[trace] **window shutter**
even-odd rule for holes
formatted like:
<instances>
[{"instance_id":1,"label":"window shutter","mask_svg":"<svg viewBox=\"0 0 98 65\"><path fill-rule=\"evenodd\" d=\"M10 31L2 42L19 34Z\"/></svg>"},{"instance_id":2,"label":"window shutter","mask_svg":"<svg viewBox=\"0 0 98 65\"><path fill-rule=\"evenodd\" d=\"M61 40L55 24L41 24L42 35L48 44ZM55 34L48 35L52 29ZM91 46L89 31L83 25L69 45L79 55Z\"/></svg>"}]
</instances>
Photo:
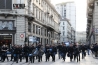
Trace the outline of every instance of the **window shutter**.
<instances>
[{"instance_id":1,"label":"window shutter","mask_svg":"<svg viewBox=\"0 0 98 65\"><path fill-rule=\"evenodd\" d=\"M5 9L5 0L0 0L0 9Z\"/></svg>"},{"instance_id":2,"label":"window shutter","mask_svg":"<svg viewBox=\"0 0 98 65\"><path fill-rule=\"evenodd\" d=\"M6 0L6 9L12 9L12 0Z\"/></svg>"}]
</instances>

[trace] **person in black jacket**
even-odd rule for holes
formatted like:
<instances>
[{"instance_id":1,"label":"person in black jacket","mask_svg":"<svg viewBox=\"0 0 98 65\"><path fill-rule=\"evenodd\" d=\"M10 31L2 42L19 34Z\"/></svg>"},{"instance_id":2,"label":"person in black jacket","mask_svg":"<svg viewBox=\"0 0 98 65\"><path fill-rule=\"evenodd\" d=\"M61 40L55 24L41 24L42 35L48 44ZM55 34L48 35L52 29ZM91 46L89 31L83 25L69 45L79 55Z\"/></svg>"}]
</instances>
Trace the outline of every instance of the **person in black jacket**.
<instances>
[{"instance_id":1,"label":"person in black jacket","mask_svg":"<svg viewBox=\"0 0 98 65\"><path fill-rule=\"evenodd\" d=\"M72 61L73 57L73 55L74 49L72 44L70 44L70 46L68 48L68 56L70 57L70 61Z\"/></svg>"},{"instance_id":2,"label":"person in black jacket","mask_svg":"<svg viewBox=\"0 0 98 65\"><path fill-rule=\"evenodd\" d=\"M78 45L77 44L73 46L75 47L73 47L74 49L74 53L73 51L74 57L74 62L77 57L77 62L80 61L80 50Z\"/></svg>"},{"instance_id":3,"label":"person in black jacket","mask_svg":"<svg viewBox=\"0 0 98 65\"><path fill-rule=\"evenodd\" d=\"M40 53L38 53L37 58L38 58L38 61L39 63L42 59L42 55L41 57ZM36 47L38 50L38 52L39 52L42 45L39 43L38 44Z\"/></svg>"},{"instance_id":4,"label":"person in black jacket","mask_svg":"<svg viewBox=\"0 0 98 65\"><path fill-rule=\"evenodd\" d=\"M23 48L24 53L26 60L27 63L28 61L28 60L29 48L26 43L25 46Z\"/></svg>"},{"instance_id":5,"label":"person in black jacket","mask_svg":"<svg viewBox=\"0 0 98 65\"><path fill-rule=\"evenodd\" d=\"M8 49L6 45L3 45L1 49L2 56L1 57L2 62L6 61L5 60L6 57L8 61L7 54Z\"/></svg>"},{"instance_id":6,"label":"person in black jacket","mask_svg":"<svg viewBox=\"0 0 98 65\"><path fill-rule=\"evenodd\" d=\"M91 51L90 45L87 45L87 50L88 56L90 53L90 49Z\"/></svg>"},{"instance_id":7,"label":"person in black jacket","mask_svg":"<svg viewBox=\"0 0 98 65\"><path fill-rule=\"evenodd\" d=\"M47 43L45 49L45 50L46 62L49 61L50 53L50 47Z\"/></svg>"},{"instance_id":8,"label":"person in black jacket","mask_svg":"<svg viewBox=\"0 0 98 65\"><path fill-rule=\"evenodd\" d=\"M15 60L17 64L18 63L19 55L21 51L20 50L18 45L15 45L14 54L14 62Z\"/></svg>"},{"instance_id":9,"label":"person in black jacket","mask_svg":"<svg viewBox=\"0 0 98 65\"><path fill-rule=\"evenodd\" d=\"M97 43L96 43L93 48L94 54L95 52L95 57L98 57L98 47Z\"/></svg>"},{"instance_id":10,"label":"person in black jacket","mask_svg":"<svg viewBox=\"0 0 98 65\"><path fill-rule=\"evenodd\" d=\"M52 61L55 62L55 56L57 53L57 46L56 48L55 44L54 44L49 48L53 50L50 51L50 55L52 56Z\"/></svg>"},{"instance_id":11,"label":"person in black jacket","mask_svg":"<svg viewBox=\"0 0 98 65\"><path fill-rule=\"evenodd\" d=\"M22 45L20 45L19 48L20 51L19 56L20 62L22 62L22 55L23 57L22 52L22 48L23 50Z\"/></svg>"},{"instance_id":12,"label":"person in black jacket","mask_svg":"<svg viewBox=\"0 0 98 65\"><path fill-rule=\"evenodd\" d=\"M82 59L85 58L86 54L85 50L86 52L86 47L87 46L83 45L81 46L82 58Z\"/></svg>"},{"instance_id":13,"label":"person in black jacket","mask_svg":"<svg viewBox=\"0 0 98 65\"><path fill-rule=\"evenodd\" d=\"M14 53L15 45L12 45L10 52L11 50L11 60L10 60L11 62L14 57Z\"/></svg>"},{"instance_id":14,"label":"person in black jacket","mask_svg":"<svg viewBox=\"0 0 98 65\"><path fill-rule=\"evenodd\" d=\"M1 45L0 48L0 62L1 60L1 53L2 55L1 50Z\"/></svg>"},{"instance_id":15,"label":"person in black jacket","mask_svg":"<svg viewBox=\"0 0 98 65\"><path fill-rule=\"evenodd\" d=\"M61 57L60 58L61 55L61 51L62 45L59 43L57 47L58 53L59 60Z\"/></svg>"},{"instance_id":16,"label":"person in black jacket","mask_svg":"<svg viewBox=\"0 0 98 65\"><path fill-rule=\"evenodd\" d=\"M34 45L33 44L29 46L29 58L32 64L32 61L34 64L34 59L35 61L33 54L32 54L34 49L35 49ZM30 54L31 54L31 55L30 56Z\"/></svg>"},{"instance_id":17,"label":"person in black jacket","mask_svg":"<svg viewBox=\"0 0 98 65\"><path fill-rule=\"evenodd\" d=\"M61 50L59 51L61 51L61 55L64 61L65 61L66 57L67 49L66 44L62 44Z\"/></svg>"}]
</instances>

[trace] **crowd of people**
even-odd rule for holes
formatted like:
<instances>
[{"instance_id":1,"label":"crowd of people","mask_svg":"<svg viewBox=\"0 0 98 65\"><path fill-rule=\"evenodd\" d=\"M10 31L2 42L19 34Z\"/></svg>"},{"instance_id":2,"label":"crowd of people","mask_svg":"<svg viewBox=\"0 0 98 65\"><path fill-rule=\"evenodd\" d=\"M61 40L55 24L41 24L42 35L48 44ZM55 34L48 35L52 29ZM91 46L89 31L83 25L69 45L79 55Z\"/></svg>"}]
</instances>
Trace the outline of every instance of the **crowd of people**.
<instances>
[{"instance_id":1,"label":"crowd of people","mask_svg":"<svg viewBox=\"0 0 98 65\"><path fill-rule=\"evenodd\" d=\"M7 45L2 45L2 47L0 47L0 57L1 57L0 61L2 62L6 61L4 60L7 59L7 61L11 61L18 63L20 61L21 63L24 58L26 61L26 62L31 61L31 63L33 62L34 64L34 62L37 58L38 62L41 62L43 58L44 53L45 55L45 60L46 62L50 61L50 57L52 57L52 61L55 62L55 55L58 54L58 58L60 59L64 59L62 60L65 61L67 56L68 57L70 58L70 61L76 60L78 63L80 60L80 52L82 56L82 59L84 59L86 55L88 53L89 56L89 50L92 50L92 53L96 53L94 54L97 55L98 48L97 50L98 47L97 44L94 45L90 47L90 45L77 45L76 43L72 44L68 45L70 46L65 46L67 45L63 43L59 43L55 45L56 44L50 44L52 45L48 44L47 44L44 46L39 43L38 45L37 43L36 47L34 44L30 45L25 44L24 46L20 45L14 45L9 49ZM11 59L9 60L8 56L7 55L7 54L11 54ZM85 52L87 51L87 53Z\"/></svg>"}]
</instances>

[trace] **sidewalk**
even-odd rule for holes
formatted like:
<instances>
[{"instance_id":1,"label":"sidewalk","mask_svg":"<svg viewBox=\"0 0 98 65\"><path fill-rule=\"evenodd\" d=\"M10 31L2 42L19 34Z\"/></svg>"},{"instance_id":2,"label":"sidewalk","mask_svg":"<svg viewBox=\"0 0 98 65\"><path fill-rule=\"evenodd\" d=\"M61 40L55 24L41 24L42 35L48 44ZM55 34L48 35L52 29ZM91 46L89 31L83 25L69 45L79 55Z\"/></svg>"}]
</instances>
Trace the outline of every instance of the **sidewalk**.
<instances>
[{"instance_id":1,"label":"sidewalk","mask_svg":"<svg viewBox=\"0 0 98 65\"><path fill-rule=\"evenodd\" d=\"M9 62L5 61L6 62L0 62L0 65L98 65L98 59L93 58L92 55L88 55L84 58L86 59L81 59L80 62L72 61L71 63L69 57L66 58L65 63L62 59L58 59L58 56L56 54L56 61L54 62L53 63L51 57L49 62L45 62L45 57L43 57L43 61L42 62L38 62L38 60L35 61L35 63L28 63L30 62L27 63L26 64L24 59L23 61L18 63L14 62L14 63L10 61Z\"/></svg>"}]
</instances>

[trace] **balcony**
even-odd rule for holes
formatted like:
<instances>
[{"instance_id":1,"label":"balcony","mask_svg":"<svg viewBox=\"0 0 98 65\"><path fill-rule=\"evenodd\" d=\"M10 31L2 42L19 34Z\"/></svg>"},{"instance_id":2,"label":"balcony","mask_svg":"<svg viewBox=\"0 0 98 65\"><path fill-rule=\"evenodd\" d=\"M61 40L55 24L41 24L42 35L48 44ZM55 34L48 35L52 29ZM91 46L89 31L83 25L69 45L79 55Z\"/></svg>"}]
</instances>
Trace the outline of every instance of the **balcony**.
<instances>
[{"instance_id":1,"label":"balcony","mask_svg":"<svg viewBox=\"0 0 98 65\"><path fill-rule=\"evenodd\" d=\"M88 19L87 22L87 23L91 23L93 21Z\"/></svg>"},{"instance_id":2,"label":"balcony","mask_svg":"<svg viewBox=\"0 0 98 65\"><path fill-rule=\"evenodd\" d=\"M87 28L86 32L88 35L89 32Z\"/></svg>"},{"instance_id":3,"label":"balcony","mask_svg":"<svg viewBox=\"0 0 98 65\"><path fill-rule=\"evenodd\" d=\"M87 25L87 28L90 28L90 25Z\"/></svg>"},{"instance_id":4,"label":"balcony","mask_svg":"<svg viewBox=\"0 0 98 65\"><path fill-rule=\"evenodd\" d=\"M87 26L90 26L92 24L88 23L87 22Z\"/></svg>"},{"instance_id":5,"label":"balcony","mask_svg":"<svg viewBox=\"0 0 98 65\"><path fill-rule=\"evenodd\" d=\"M16 14L18 12L16 10L12 10L6 9L0 9L0 14Z\"/></svg>"},{"instance_id":6,"label":"balcony","mask_svg":"<svg viewBox=\"0 0 98 65\"><path fill-rule=\"evenodd\" d=\"M29 21L33 21L34 19L34 15L32 14L28 15L25 16L27 16Z\"/></svg>"},{"instance_id":7,"label":"balcony","mask_svg":"<svg viewBox=\"0 0 98 65\"><path fill-rule=\"evenodd\" d=\"M92 20L93 17L92 16L88 16L88 20Z\"/></svg>"},{"instance_id":8,"label":"balcony","mask_svg":"<svg viewBox=\"0 0 98 65\"><path fill-rule=\"evenodd\" d=\"M88 16L92 16L93 14L93 10L92 9L88 9Z\"/></svg>"},{"instance_id":9,"label":"balcony","mask_svg":"<svg viewBox=\"0 0 98 65\"><path fill-rule=\"evenodd\" d=\"M88 4L90 8L94 8L94 0L91 0Z\"/></svg>"},{"instance_id":10,"label":"balcony","mask_svg":"<svg viewBox=\"0 0 98 65\"><path fill-rule=\"evenodd\" d=\"M35 22L44 26L46 26L45 23L44 23L38 19L36 18L34 18L34 22Z\"/></svg>"},{"instance_id":11,"label":"balcony","mask_svg":"<svg viewBox=\"0 0 98 65\"><path fill-rule=\"evenodd\" d=\"M14 27L11 29L8 28L8 27L4 27L6 28L0 29L0 33L16 33L16 27Z\"/></svg>"},{"instance_id":12,"label":"balcony","mask_svg":"<svg viewBox=\"0 0 98 65\"><path fill-rule=\"evenodd\" d=\"M37 18L33 19L36 20L34 21L38 23L51 30L55 30L54 27L53 25L52 27L52 25L48 23L44 23L38 19Z\"/></svg>"},{"instance_id":13,"label":"balcony","mask_svg":"<svg viewBox=\"0 0 98 65\"><path fill-rule=\"evenodd\" d=\"M52 25L48 23L47 26L47 28L51 30L55 30L54 27L53 25L52 27Z\"/></svg>"}]
</instances>

